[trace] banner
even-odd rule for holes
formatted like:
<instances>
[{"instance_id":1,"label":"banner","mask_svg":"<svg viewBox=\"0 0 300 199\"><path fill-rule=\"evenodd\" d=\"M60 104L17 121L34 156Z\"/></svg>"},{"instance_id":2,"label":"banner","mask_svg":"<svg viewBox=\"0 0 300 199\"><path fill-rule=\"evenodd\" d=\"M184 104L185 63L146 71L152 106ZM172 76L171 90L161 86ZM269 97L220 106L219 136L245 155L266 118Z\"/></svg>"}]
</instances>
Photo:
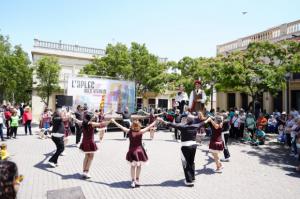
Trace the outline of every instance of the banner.
<instances>
[{"instance_id":1,"label":"banner","mask_svg":"<svg viewBox=\"0 0 300 199\"><path fill-rule=\"evenodd\" d=\"M135 106L135 83L132 81L127 81L107 79L96 78L76 77L68 77L68 86L67 95L73 96L73 108L75 109L78 105L82 105L87 104L89 110L92 111L103 109L105 113L112 110L115 111L123 111L127 105L129 111L134 112Z\"/></svg>"}]
</instances>

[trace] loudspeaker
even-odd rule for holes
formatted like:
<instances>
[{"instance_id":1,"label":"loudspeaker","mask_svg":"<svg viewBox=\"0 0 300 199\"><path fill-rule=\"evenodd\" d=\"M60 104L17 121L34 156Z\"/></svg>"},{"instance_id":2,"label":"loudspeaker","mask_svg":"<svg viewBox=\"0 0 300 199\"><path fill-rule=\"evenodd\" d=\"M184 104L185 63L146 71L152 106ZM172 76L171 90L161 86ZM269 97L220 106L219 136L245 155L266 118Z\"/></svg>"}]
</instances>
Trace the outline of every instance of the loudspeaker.
<instances>
[{"instance_id":1,"label":"loudspeaker","mask_svg":"<svg viewBox=\"0 0 300 199\"><path fill-rule=\"evenodd\" d=\"M56 107L61 107L65 106L69 107L73 106L73 96L60 95L56 95Z\"/></svg>"}]
</instances>

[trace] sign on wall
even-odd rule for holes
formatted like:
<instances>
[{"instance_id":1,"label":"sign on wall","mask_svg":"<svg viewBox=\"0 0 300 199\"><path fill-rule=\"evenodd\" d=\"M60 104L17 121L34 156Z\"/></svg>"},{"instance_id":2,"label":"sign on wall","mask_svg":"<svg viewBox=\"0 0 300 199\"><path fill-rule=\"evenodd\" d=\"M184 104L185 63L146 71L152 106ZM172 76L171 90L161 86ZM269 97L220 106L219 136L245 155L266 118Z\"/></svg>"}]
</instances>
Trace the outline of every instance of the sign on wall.
<instances>
[{"instance_id":1,"label":"sign on wall","mask_svg":"<svg viewBox=\"0 0 300 199\"><path fill-rule=\"evenodd\" d=\"M127 105L131 112L134 112L135 106L135 83L132 81L127 81L107 79L96 78L76 77L68 77L68 86L67 95L73 96L73 108L75 108L79 105L83 105L86 103L88 106L89 110L93 111L99 109L104 109L104 113L112 110L115 111L123 111Z\"/></svg>"}]
</instances>

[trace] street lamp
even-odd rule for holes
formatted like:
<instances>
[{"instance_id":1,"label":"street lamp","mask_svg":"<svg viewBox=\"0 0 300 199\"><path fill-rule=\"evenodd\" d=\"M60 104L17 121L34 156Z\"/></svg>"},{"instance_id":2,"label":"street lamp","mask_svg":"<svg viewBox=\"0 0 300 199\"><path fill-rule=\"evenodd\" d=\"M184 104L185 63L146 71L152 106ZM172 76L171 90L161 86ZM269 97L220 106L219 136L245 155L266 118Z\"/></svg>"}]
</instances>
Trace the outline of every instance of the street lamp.
<instances>
[{"instance_id":1,"label":"street lamp","mask_svg":"<svg viewBox=\"0 0 300 199\"><path fill-rule=\"evenodd\" d=\"M289 103L289 89L290 91L289 86L289 84L291 76L291 74L292 73L288 72L285 74L286 86L286 110L289 115L289 108L290 110Z\"/></svg>"}]
</instances>

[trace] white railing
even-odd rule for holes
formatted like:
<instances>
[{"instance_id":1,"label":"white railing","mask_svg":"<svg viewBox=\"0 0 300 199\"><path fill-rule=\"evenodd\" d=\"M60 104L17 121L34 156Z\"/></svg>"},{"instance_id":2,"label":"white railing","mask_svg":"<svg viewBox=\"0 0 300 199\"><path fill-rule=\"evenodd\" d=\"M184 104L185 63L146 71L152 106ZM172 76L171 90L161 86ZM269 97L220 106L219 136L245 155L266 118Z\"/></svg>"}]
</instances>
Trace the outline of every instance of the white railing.
<instances>
[{"instance_id":1,"label":"white railing","mask_svg":"<svg viewBox=\"0 0 300 199\"><path fill-rule=\"evenodd\" d=\"M84 53L88 54L104 56L105 55L105 51L104 49L100 49L88 47L79 46L79 45L64 44L60 42L59 43L53 42L43 41L36 39L34 39L34 47L51 49L58 50L73 52L80 53Z\"/></svg>"},{"instance_id":2,"label":"white railing","mask_svg":"<svg viewBox=\"0 0 300 199\"><path fill-rule=\"evenodd\" d=\"M246 49L250 42L267 41L278 41L287 39L292 38L296 36L300 36L300 20L289 23L281 25L267 30L259 33L255 34L236 40L223 44L217 46L217 54L220 54L237 50Z\"/></svg>"}]
</instances>

